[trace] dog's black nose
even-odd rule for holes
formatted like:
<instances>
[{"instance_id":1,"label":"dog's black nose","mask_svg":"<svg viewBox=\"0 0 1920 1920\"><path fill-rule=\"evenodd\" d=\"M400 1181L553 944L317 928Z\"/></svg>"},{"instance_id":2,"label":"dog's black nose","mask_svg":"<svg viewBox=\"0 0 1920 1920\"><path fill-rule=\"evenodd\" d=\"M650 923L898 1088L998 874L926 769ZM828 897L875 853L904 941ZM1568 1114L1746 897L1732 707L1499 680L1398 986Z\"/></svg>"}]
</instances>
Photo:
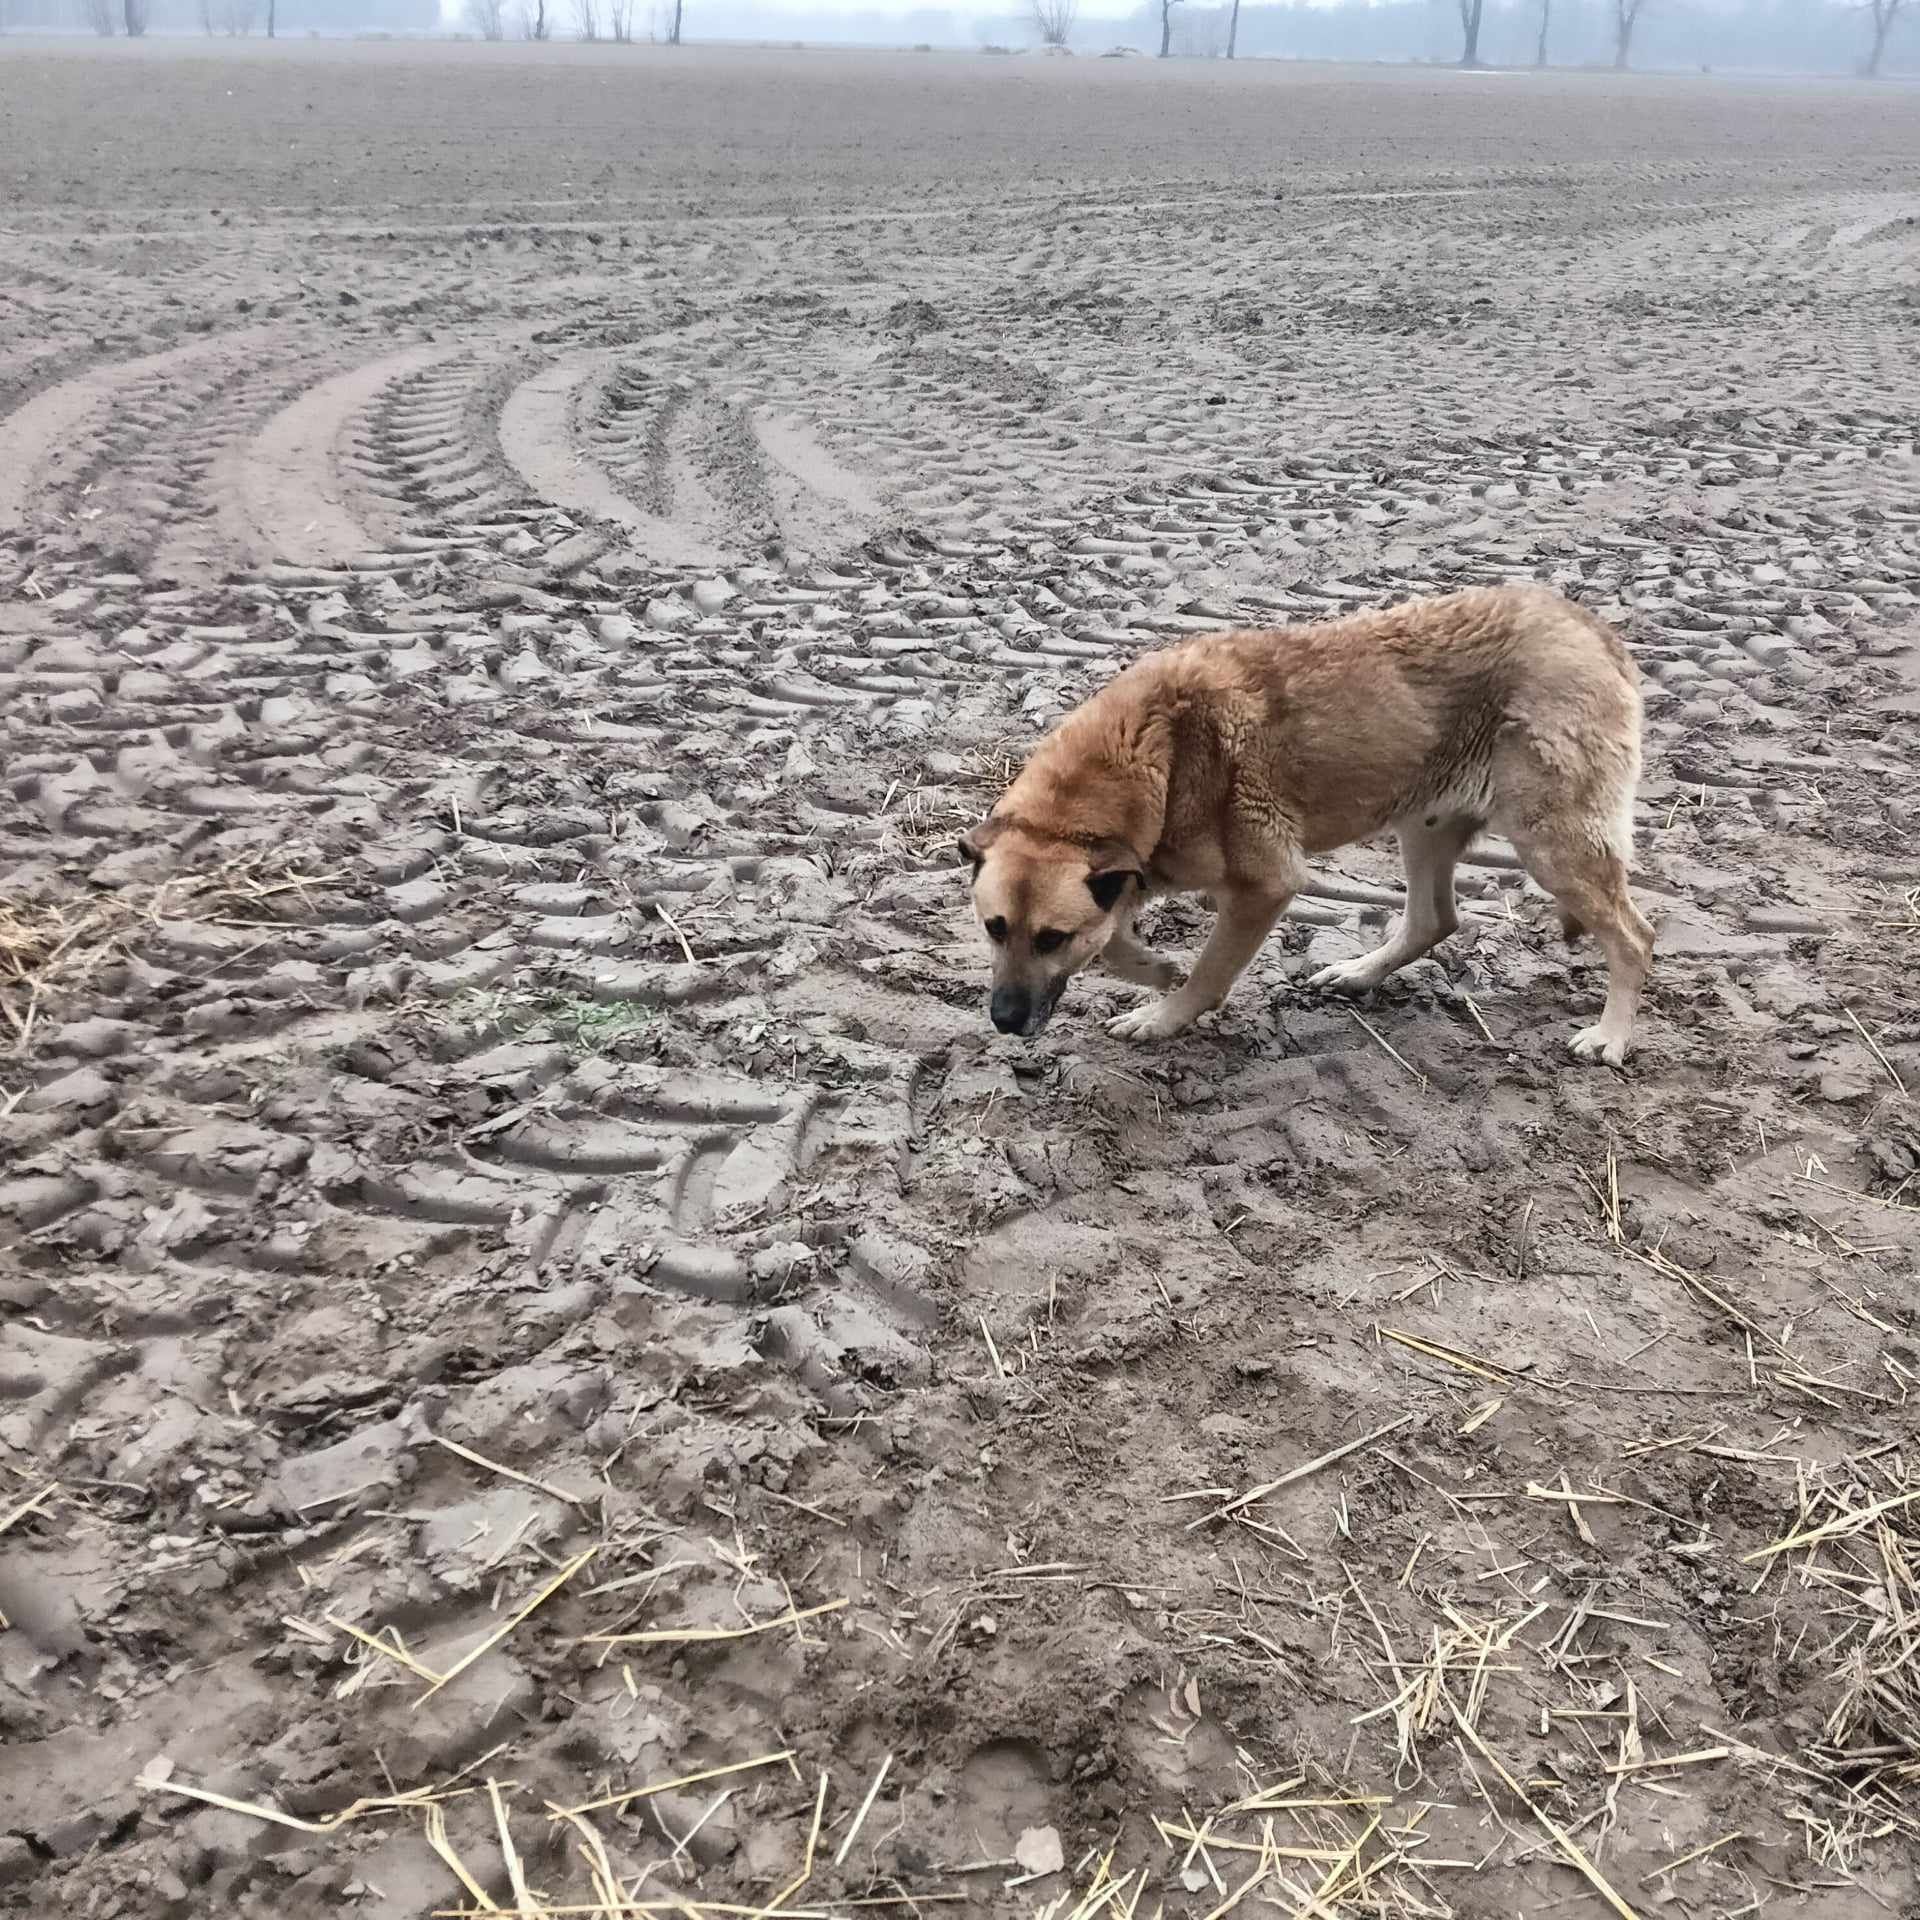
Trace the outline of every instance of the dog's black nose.
<instances>
[{"instance_id":1,"label":"dog's black nose","mask_svg":"<svg viewBox=\"0 0 1920 1920\"><path fill-rule=\"evenodd\" d=\"M1002 1033L1017 1033L1024 1029L1031 1012L1030 998L1018 989L1000 988L993 991L990 1002L990 1018L995 1028Z\"/></svg>"}]
</instances>

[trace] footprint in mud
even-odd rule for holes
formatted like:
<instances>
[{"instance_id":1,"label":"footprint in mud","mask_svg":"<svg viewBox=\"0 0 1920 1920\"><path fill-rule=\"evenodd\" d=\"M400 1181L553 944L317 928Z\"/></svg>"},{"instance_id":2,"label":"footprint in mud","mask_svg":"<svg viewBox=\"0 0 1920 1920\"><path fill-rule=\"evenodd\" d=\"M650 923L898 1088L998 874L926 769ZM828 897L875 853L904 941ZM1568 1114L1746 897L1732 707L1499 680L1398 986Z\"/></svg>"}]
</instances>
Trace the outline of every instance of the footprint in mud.
<instances>
[{"instance_id":1,"label":"footprint in mud","mask_svg":"<svg viewBox=\"0 0 1920 1920\"><path fill-rule=\"evenodd\" d=\"M1197 1683L1189 1678L1167 1687L1139 1685L1130 1691L1121 1710L1121 1723L1136 1766L1155 1783L1155 1796L1170 1803L1217 1806L1234 1797L1237 1789L1235 1742L1207 1709Z\"/></svg>"},{"instance_id":2,"label":"footprint in mud","mask_svg":"<svg viewBox=\"0 0 1920 1920\"><path fill-rule=\"evenodd\" d=\"M1044 1756L1034 1743L1018 1739L999 1739L977 1748L964 1764L959 1777L956 1809L961 1829L978 1848L980 1859L1009 1859L1024 1830L1049 1824L1052 1798Z\"/></svg>"}]
</instances>

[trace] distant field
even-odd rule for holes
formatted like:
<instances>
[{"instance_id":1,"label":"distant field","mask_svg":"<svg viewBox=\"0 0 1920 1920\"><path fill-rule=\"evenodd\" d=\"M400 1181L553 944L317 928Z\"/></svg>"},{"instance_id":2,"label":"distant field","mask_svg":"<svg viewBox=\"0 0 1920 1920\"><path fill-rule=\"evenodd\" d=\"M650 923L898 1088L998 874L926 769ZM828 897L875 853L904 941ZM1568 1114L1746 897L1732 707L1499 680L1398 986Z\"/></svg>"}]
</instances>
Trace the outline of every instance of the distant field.
<instances>
[{"instance_id":1,"label":"distant field","mask_svg":"<svg viewBox=\"0 0 1920 1920\"><path fill-rule=\"evenodd\" d=\"M1811 183L1838 168L1850 179L1911 164L1920 105L1916 87L1632 76L1475 74L1405 68L698 48L281 40L216 46L175 39L131 45L8 41L0 46L0 196L15 207L326 208L650 207L678 212L858 208L926 195L1018 197L1177 183L1271 187L1338 176L1373 180L1618 170L1639 189L1669 193L1701 165Z\"/></svg>"}]
</instances>

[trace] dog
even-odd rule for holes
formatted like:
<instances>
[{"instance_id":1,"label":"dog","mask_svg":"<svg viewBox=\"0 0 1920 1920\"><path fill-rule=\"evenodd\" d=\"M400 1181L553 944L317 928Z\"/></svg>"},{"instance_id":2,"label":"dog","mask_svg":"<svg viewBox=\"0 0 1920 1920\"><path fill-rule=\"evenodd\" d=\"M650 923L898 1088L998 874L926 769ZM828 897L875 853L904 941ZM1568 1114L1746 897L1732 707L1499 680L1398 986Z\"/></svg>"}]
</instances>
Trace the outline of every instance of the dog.
<instances>
[{"instance_id":1,"label":"dog","mask_svg":"<svg viewBox=\"0 0 1920 1920\"><path fill-rule=\"evenodd\" d=\"M1569 944L1590 930L1604 948L1609 973L1603 1012L1571 1038L1574 1055L1621 1065L1653 956L1653 932L1628 895L1642 714L1637 670L1621 639L1600 620L1545 587L1472 588L1306 626L1209 634L1147 656L1125 669L1048 734L984 822L961 839L976 914L992 946L991 1024L1002 1033L1033 1037L1047 1025L1070 978L1094 962L1163 996L1107 1022L1111 1033L1137 1041L1170 1038L1222 1003L1302 883L1307 859L1394 829L1405 869L1406 901L1397 930L1372 952L1322 968L1307 984L1348 994L1366 992L1455 931L1454 866L1477 832L1489 826L1510 840L1528 873L1555 899ZM1146 897L1182 891L1212 895L1217 922L1189 978L1135 940L1132 922Z\"/></svg>"}]
</instances>

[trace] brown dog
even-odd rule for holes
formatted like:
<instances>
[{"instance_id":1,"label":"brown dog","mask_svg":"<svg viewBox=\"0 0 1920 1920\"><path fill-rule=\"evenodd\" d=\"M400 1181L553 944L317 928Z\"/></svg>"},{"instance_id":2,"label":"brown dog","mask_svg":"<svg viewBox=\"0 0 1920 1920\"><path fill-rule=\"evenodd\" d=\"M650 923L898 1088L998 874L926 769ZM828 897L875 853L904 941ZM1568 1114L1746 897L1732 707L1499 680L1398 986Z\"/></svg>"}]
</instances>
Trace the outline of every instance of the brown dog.
<instances>
[{"instance_id":1,"label":"brown dog","mask_svg":"<svg viewBox=\"0 0 1920 1920\"><path fill-rule=\"evenodd\" d=\"M1069 977L1098 958L1123 979L1163 989L1164 998L1111 1020L1110 1031L1134 1039L1172 1036L1221 1003L1301 883L1305 857L1396 830L1408 889L1399 931L1373 952L1323 968L1309 984L1360 993L1431 949L1455 930L1454 865L1477 831L1489 824L1512 842L1527 870L1556 900L1569 941L1590 928L1606 950L1609 984L1601 1018L1572 1037L1574 1053L1621 1064L1650 965L1653 933L1628 896L1633 797L1641 765L1637 672L1621 641L1597 619L1545 588L1476 589L1305 627L1206 636L1139 660L1059 724L961 851L973 867L973 905L994 947L990 1015L999 1031L1034 1036L1048 1021ZM1190 978L1175 991L1176 967L1135 943L1131 921L1149 893L1209 892L1218 920Z\"/></svg>"}]
</instances>

